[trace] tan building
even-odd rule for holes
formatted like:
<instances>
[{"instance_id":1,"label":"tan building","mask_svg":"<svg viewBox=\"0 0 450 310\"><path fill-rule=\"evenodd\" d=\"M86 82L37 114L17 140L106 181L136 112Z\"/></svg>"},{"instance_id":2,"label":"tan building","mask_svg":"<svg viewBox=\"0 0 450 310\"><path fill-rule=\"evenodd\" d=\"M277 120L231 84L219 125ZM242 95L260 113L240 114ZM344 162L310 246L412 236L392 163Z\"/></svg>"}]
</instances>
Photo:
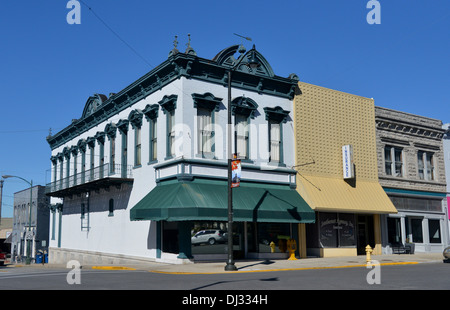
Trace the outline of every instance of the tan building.
<instances>
[{"instance_id":1,"label":"tan building","mask_svg":"<svg viewBox=\"0 0 450 310\"><path fill-rule=\"evenodd\" d=\"M294 100L294 119L296 150L297 189L300 194L316 213L316 222L312 224L300 224L300 255L304 257L308 255L322 257L364 254L368 244L374 248L374 254L381 254L381 228L380 215L398 212L378 182L376 139L375 128L375 109L373 99L366 98L310 84L299 82L301 94L297 94Z\"/></svg>"}]
</instances>

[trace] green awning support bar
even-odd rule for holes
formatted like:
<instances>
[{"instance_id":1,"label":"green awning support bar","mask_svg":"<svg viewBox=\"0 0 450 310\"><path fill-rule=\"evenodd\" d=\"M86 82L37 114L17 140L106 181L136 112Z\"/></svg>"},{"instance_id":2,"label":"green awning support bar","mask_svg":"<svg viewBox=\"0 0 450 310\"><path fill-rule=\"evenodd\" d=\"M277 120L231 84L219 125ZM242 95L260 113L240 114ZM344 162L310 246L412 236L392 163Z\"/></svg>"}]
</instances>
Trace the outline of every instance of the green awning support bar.
<instances>
[{"instance_id":1,"label":"green awning support bar","mask_svg":"<svg viewBox=\"0 0 450 310\"><path fill-rule=\"evenodd\" d=\"M130 210L130 220L179 221L227 221L227 188L226 182L218 180L204 180L198 179L192 182L163 182L157 186ZM269 222L292 223L312 223L316 220L314 212L299 194L288 186L247 183L241 183L240 187L233 189L233 220L239 222Z\"/></svg>"}]
</instances>

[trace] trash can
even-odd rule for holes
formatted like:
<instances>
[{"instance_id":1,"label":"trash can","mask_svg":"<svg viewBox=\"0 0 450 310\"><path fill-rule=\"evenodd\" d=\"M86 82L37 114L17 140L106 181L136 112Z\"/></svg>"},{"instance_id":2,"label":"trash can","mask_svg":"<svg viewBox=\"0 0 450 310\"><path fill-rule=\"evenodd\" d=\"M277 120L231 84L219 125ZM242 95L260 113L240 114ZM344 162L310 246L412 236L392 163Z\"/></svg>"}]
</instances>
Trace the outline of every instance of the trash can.
<instances>
[{"instance_id":1,"label":"trash can","mask_svg":"<svg viewBox=\"0 0 450 310\"><path fill-rule=\"evenodd\" d=\"M415 244L413 243L406 243L405 246L405 248L409 249L409 254L414 254L415 252Z\"/></svg>"},{"instance_id":2,"label":"trash can","mask_svg":"<svg viewBox=\"0 0 450 310\"><path fill-rule=\"evenodd\" d=\"M44 254L44 263L48 263L48 254Z\"/></svg>"},{"instance_id":3,"label":"trash can","mask_svg":"<svg viewBox=\"0 0 450 310\"><path fill-rule=\"evenodd\" d=\"M35 263L38 264L42 263L42 258L43 260L42 254L37 254L35 258Z\"/></svg>"}]
</instances>

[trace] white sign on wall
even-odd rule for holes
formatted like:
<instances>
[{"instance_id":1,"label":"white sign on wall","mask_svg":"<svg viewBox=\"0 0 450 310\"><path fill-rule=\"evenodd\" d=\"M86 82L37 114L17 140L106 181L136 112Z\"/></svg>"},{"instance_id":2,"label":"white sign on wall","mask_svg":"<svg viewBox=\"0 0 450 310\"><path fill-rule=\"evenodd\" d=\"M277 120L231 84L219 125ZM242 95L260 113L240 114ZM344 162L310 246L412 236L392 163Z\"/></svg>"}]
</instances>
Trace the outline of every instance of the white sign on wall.
<instances>
[{"instance_id":1,"label":"white sign on wall","mask_svg":"<svg viewBox=\"0 0 450 310\"><path fill-rule=\"evenodd\" d=\"M353 149L352 145L345 145L342 147L343 167L343 178L346 179L350 179L355 177L354 174L353 152Z\"/></svg>"}]
</instances>

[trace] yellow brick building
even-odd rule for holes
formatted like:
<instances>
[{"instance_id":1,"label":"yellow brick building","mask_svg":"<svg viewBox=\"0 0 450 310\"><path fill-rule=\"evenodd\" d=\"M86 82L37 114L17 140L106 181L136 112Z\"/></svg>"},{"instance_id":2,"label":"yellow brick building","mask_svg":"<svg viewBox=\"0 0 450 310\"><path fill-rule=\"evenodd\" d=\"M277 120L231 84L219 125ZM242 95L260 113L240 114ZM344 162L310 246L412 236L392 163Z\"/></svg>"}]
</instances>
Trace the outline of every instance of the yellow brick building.
<instances>
[{"instance_id":1,"label":"yellow brick building","mask_svg":"<svg viewBox=\"0 0 450 310\"><path fill-rule=\"evenodd\" d=\"M364 254L364 249L367 244L372 245L375 254L381 254L381 231L380 214L397 213L396 209L378 182L375 124L375 113L374 100L302 82L299 82L300 91L294 98L294 125L296 149L297 191L316 212L316 224L301 224L300 229L301 243L299 248L301 256L312 255L321 257ZM354 172L352 177L344 179L343 146L350 146L353 151L352 162L346 162L353 166Z\"/></svg>"}]
</instances>

